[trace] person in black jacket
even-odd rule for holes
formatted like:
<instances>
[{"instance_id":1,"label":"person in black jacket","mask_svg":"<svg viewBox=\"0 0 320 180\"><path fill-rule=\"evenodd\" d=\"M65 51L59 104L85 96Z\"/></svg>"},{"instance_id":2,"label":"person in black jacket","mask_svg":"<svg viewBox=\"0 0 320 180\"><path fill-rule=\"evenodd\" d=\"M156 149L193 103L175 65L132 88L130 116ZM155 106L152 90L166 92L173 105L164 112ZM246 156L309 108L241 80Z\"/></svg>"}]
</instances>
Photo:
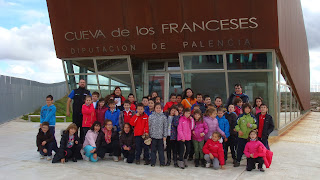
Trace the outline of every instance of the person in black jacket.
<instances>
[{"instance_id":1,"label":"person in black jacket","mask_svg":"<svg viewBox=\"0 0 320 180\"><path fill-rule=\"evenodd\" d=\"M40 159L44 159L46 155L48 161L52 159L52 151L54 147L54 137L49 128L49 123L47 122L43 122L41 128L40 128L36 138L36 143L38 150L40 154Z\"/></svg>"},{"instance_id":2,"label":"person in black jacket","mask_svg":"<svg viewBox=\"0 0 320 180\"><path fill-rule=\"evenodd\" d=\"M102 160L105 156L105 153L112 153L113 155L113 159L115 162L119 161L120 152L119 139L119 135L116 129L113 128L112 120L106 119L103 127L101 130L103 135L100 135L99 133L96 144L97 146L97 154Z\"/></svg>"},{"instance_id":3,"label":"person in black jacket","mask_svg":"<svg viewBox=\"0 0 320 180\"><path fill-rule=\"evenodd\" d=\"M120 137L120 143L121 151L124 157L124 162L130 163L134 163L133 162L135 158L135 140L133 131L132 127L129 123L125 123Z\"/></svg>"},{"instance_id":4,"label":"person in black jacket","mask_svg":"<svg viewBox=\"0 0 320 180\"><path fill-rule=\"evenodd\" d=\"M273 119L271 115L267 114L268 108L266 104L261 104L260 107L261 113L258 113L256 116L257 123L256 121L258 132L258 138L265 146L269 151L270 149L268 143L268 138L271 133L274 129L274 124Z\"/></svg>"},{"instance_id":5,"label":"person in black jacket","mask_svg":"<svg viewBox=\"0 0 320 180\"><path fill-rule=\"evenodd\" d=\"M227 161L227 156L228 148L229 146L231 151L233 162L234 164L236 161L236 154L237 140L238 136L236 131L234 130L236 125L237 125L237 114L233 111L235 111L234 105L232 104L231 103L228 107L228 113L227 111L224 115L227 120L228 120L230 128L229 133L230 131L230 135L227 142L225 144L225 150L226 148L225 155L225 161Z\"/></svg>"},{"instance_id":6,"label":"person in black jacket","mask_svg":"<svg viewBox=\"0 0 320 180\"><path fill-rule=\"evenodd\" d=\"M68 162L69 159L72 159L73 162L78 162L76 161L82 159L80 152L82 145L80 144L80 140L76 132L78 131L77 125L75 123L71 123L63 133L61 136L60 147L57 153L54 157L52 163L56 163L60 161L62 163Z\"/></svg>"}]
</instances>

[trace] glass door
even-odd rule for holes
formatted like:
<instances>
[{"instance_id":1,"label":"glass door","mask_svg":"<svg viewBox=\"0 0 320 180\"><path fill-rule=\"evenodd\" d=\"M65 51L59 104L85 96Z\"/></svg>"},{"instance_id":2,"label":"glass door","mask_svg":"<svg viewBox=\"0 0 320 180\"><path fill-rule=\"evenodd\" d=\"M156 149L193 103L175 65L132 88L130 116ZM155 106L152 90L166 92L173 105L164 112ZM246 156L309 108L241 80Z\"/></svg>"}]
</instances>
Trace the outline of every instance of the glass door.
<instances>
[{"instance_id":1,"label":"glass door","mask_svg":"<svg viewBox=\"0 0 320 180\"><path fill-rule=\"evenodd\" d=\"M150 73L148 82L149 84L149 94L151 94L153 92L157 92L159 96L163 99L165 98L165 91L166 87L165 74L151 74Z\"/></svg>"},{"instance_id":2,"label":"glass door","mask_svg":"<svg viewBox=\"0 0 320 180\"><path fill-rule=\"evenodd\" d=\"M170 97L170 94L173 93L178 94L182 94L183 91L182 84L181 74L177 74L169 73L169 92L168 97Z\"/></svg>"}]
</instances>

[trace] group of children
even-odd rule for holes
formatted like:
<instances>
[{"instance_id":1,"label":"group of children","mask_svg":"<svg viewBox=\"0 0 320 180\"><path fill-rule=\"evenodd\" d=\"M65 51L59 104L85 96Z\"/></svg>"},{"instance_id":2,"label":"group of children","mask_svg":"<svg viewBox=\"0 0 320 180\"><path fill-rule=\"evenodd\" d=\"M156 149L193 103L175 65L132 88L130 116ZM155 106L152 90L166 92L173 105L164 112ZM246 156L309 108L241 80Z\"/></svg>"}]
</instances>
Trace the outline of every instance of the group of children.
<instances>
[{"instance_id":1,"label":"group of children","mask_svg":"<svg viewBox=\"0 0 320 180\"><path fill-rule=\"evenodd\" d=\"M256 98L252 109L249 103L242 104L241 98L236 98L227 108L223 107L222 98L216 97L213 105L211 99L208 95L197 94L195 99L192 89L185 89L185 96L180 98L174 93L170 95L170 100L164 106L156 93L142 99L142 103L136 103L133 94L128 95L128 100L109 96L105 99L101 98L97 101L99 93L93 92L95 103L93 103L93 97L87 96L82 108L83 119L82 123L83 141L77 135L78 127L73 123L63 132L60 143L60 148L55 148L54 130L49 127L54 127L54 123L50 123L44 115L41 119L41 126L37 139L37 146L42 158L46 155L51 161L52 150L57 151L52 162L66 162L70 159L75 162L80 159L95 162L101 159L105 159L105 154L110 153L115 161L119 161L122 153L125 162L140 164L141 155L143 149L143 159L145 165L155 166L157 157L159 155L160 166L170 166L172 160L175 167L183 169L188 167L188 161L194 157L194 165L223 170L227 160L229 147L232 155L234 167L238 167L244 153L247 158L247 170L250 171L255 168L255 164L259 162L258 169L264 171L262 167L264 162L262 157L257 155L260 149L269 149L268 137L274 128L272 117L268 113L268 106L262 103L262 98ZM48 96L45 108L50 109L53 100L52 96ZM251 114L253 109L256 114ZM167 158L165 162L165 150Z\"/></svg>"}]
</instances>

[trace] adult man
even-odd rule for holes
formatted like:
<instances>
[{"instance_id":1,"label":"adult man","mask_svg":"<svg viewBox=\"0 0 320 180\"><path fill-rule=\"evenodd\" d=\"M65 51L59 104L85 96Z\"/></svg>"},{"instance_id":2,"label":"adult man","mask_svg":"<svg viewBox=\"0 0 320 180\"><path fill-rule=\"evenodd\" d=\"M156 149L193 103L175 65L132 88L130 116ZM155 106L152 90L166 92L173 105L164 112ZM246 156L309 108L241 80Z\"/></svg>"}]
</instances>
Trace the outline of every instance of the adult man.
<instances>
[{"instance_id":1,"label":"adult man","mask_svg":"<svg viewBox=\"0 0 320 180\"><path fill-rule=\"evenodd\" d=\"M85 89L86 85L86 81L84 79L80 79L79 84L78 82L79 88L77 89L72 90L68 97L67 104L66 115L69 116L70 116L70 110L69 112L71 100L72 101L73 99L73 108L72 106L73 112L73 117L72 115L73 123L75 123L77 125L80 130L80 134L80 135L84 134L81 132L83 130L82 127L82 118L83 120L82 111L82 105L84 104L86 95L87 96L88 95L92 96L89 90ZM81 145L83 142L85 137L80 136L80 137Z\"/></svg>"},{"instance_id":2,"label":"adult man","mask_svg":"<svg viewBox=\"0 0 320 180\"><path fill-rule=\"evenodd\" d=\"M234 99L238 97L242 99L243 103L248 103L249 101L249 97L247 95L242 92L242 88L241 84L235 84L234 89L235 87L235 92L230 95L227 101L227 103L225 107L228 108L229 105L232 104L233 104Z\"/></svg>"}]
</instances>

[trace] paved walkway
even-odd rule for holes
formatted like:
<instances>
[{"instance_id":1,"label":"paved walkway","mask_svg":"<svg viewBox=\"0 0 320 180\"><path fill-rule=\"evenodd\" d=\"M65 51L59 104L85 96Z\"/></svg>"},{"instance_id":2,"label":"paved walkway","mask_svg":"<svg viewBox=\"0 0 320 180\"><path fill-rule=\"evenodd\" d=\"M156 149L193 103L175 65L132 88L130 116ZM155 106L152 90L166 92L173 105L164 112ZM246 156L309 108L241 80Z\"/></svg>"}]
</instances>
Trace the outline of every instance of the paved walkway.
<instances>
[{"instance_id":1,"label":"paved walkway","mask_svg":"<svg viewBox=\"0 0 320 180\"><path fill-rule=\"evenodd\" d=\"M246 172L245 169L246 160L242 161L241 166L237 168L232 167L230 157L226 164L226 170L220 170L216 171L211 169L190 167L184 170L174 168L173 166L160 168L159 166L153 167L141 165L130 164L126 164L122 162L114 162L110 159L93 163L82 161L77 163L69 162L65 164L53 164L44 160L40 160L37 151L36 153L35 139L38 129L38 123L30 123L20 120L13 121L0 125L0 179L53 179L76 178L77 180L84 179L104 179L108 178L115 179L177 179L217 179L258 179L317 179L320 174L320 113L312 112L303 119L293 128L271 145L271 149L274 153L273 161L271 167L263 173L258 171ZM63 123L57 123L56 132L59 132L68 125Z\"/></svg>"}]
</instances>

